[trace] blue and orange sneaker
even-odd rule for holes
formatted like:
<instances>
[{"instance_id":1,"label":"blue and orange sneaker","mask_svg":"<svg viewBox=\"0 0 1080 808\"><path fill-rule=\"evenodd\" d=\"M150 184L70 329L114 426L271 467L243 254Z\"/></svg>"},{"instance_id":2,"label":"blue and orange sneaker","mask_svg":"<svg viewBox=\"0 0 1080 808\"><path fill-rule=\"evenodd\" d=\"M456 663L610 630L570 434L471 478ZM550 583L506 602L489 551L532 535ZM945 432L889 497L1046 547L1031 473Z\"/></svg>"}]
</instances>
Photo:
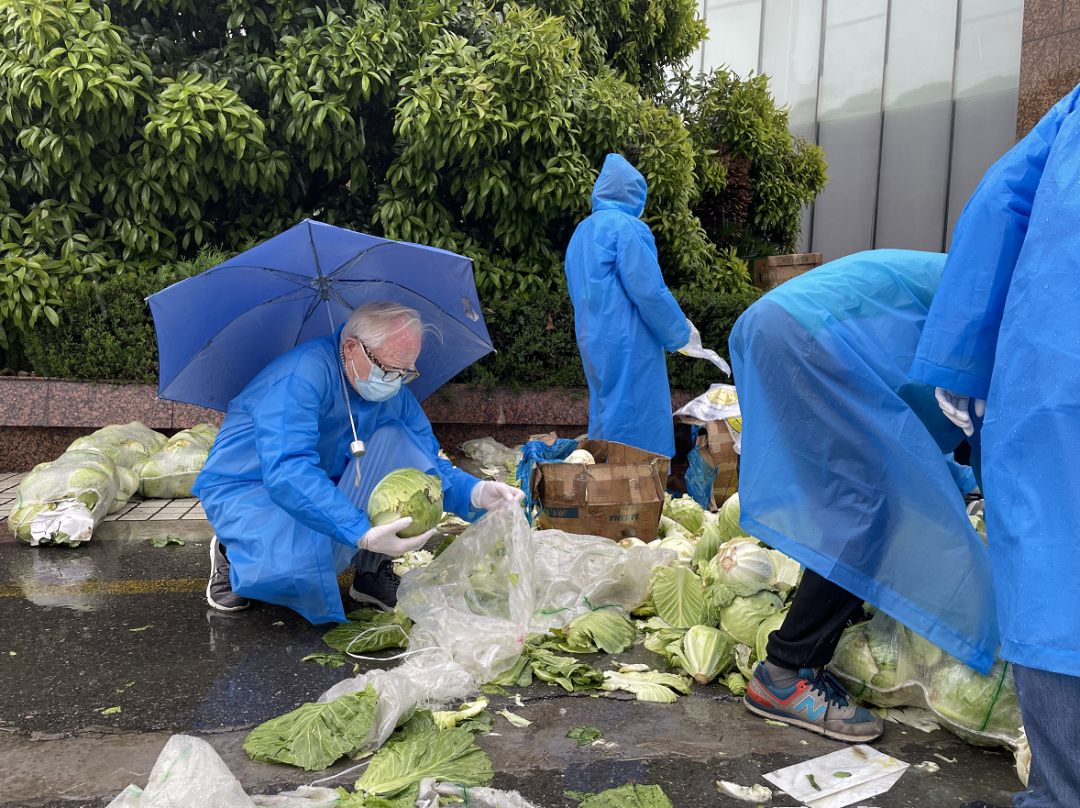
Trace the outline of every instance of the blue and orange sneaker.
<instances>
[{"instance_id":1,"label":"blue and orange sneaker","mask_svg":"<svg viewBox=\"0 0 1080 808\"><path fill-rule=\"evenodd\" d=\"M883 720L861 707L855 705L845 689L835 676L823 669L803 668L799 670L800 679L789 687L779 688L772 683L764 664L758 664L750 681L744 699L745 706L755 714L774 719L841 741L862 743L874 740L883 733Z\"/></svg>"}]
</instances>

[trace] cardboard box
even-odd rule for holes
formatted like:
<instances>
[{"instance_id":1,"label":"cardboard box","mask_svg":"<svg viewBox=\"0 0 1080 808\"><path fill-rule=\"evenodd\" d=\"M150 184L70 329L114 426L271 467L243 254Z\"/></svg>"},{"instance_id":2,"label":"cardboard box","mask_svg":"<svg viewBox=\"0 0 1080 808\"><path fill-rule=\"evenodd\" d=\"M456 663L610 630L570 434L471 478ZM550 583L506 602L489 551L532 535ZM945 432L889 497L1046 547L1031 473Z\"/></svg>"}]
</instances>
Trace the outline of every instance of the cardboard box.
<instances>
[{"instance_id":1,"label":"cardboard box","mask_svg":"<svg viewBox=\"0 0 1080 808\"><path fill-rule=\"evenodd\" d=\"M697 444L705 462L716 467L718 472L713 489L714 505L718 507L738 491L738 456L735 451L733 437L722 421L709 421L698 435Z\"/></svg>"},{"instance_id":2,"label":"cardboard box","mask_svg":"<svg viewBox=\"0 0 1080 808\"><path fill-rule=\"evenodd\" d=\"M782 283L821 265L822 261L822 253L808 253L773 256L757 259L752 262L751 272L754 286L765 291L769 291Z\"/></svg>"},{"instance_id":3,"label":"cardboard box","mask_svg":"<svg viewBox=\"0 0 1080 808\"><path fill-rule=\"evenodd\" d=\"M669 458L618 443L600 440L584 440L578 445L592 454L597 463L589 466L563 463L536 463L530 483L532 497L540 503L540 523L542 527L562 530L568 533L600 536L616 540L629 537L650 541L656 538L663 505L669 465Z\"/></svg>"}]
</instances>

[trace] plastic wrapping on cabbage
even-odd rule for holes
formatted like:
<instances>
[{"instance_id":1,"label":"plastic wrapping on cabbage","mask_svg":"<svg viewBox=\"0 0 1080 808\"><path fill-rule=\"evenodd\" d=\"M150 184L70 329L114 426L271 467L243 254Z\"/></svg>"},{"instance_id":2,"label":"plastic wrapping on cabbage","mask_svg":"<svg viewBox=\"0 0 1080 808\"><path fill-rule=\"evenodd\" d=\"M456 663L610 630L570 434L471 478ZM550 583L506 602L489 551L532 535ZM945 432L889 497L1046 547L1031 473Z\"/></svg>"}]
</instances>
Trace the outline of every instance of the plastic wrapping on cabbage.
<instances>
[{"instance_id":1,"label":"plastic wrapping on cabbage","mask_svg":"<svg viewBox=\"0 0 1080 808\"><path fill-rule=\"evenodd\" d=\"M574 617L602 607L616 605L629 612L641 606L648 598L653 570L673 562L675 553L662 549L654 549L643 545L626 547L601 537L570 534L556 530L545 530L533 533L535 603L529 630L541 633L565 625Z\"/></svg>"},{"instance_id":2,"label":"plastic wrapping on cabbage","mask_svg":"<svg viewBox=\"0 0 1080 808\"><path fill-rule=\"evenodd\" d=\"M59 544L76 545L88 539L113 506L119 488L116 465L109 456L96 450L68 450L56 460L36 466L23 480L17 489L15 502L8 518L9 530L20 540L35 546L42 544ZM90 530L82 529L76 534L66 531L64 522L49 516L59 508L74 517L84 509L92 523ZM71 518L69 523L82 525L86 519Z\"/></svg>"},{"instance_id":3,"label":"plastic wrapping on cabbage","mask_svg":"<svg viewBox=\"0 0 1080 808\"><path fill-rule=\"evenodd\" d=\"M915 706L928 708L936 715L941 724L969 742L979 745L1017 745L1022 721L1010 664L999 659L985 676L952 657L883 613L879 611L870 621L848 628L842 637L830 667L845 683L855 697L881 707Z\"/></svg>"},{"instance_id":4,"label":"plastic wrapping on cabbage","mask_svg":"<svg viewBox=\"0 0 1080 808\"><path fill-rule=\"evenodd\" d=\"M511 448L504 445L490 437L486 437L467 441L461 445L461 449L468 457L485 465L503 465L508 459L516 465L521 459L521 447Z\"/></svg>"},{"instance_id":5,"label":"plastic wrapping on cabbage","mask_svg":"<svg viewBox=\"0 0 1080 808\"><path fill-rule=\"evenodd\" d=\"M244 791L240 783L210 744L201 739L184 735L174 735L168 741L157 759L144 789L129 784L106 808L161 808L165 806L196 806L200 808L331 808L341 801L340 793L333 789L305 787L275 795L250 797Z\"/></svg>"},{"instance_id":6,"label":"plastic wrapping on cabbage","mask_svg":"<svg viewBox=\"0 0 1080 808\"><path fill-rule=\"evenodd\" d=\"M427 567L413 571L403 579L398 594L398 606L419 626L431 633L435 645L444 650L479 683L489 682L516 662L523 649L534 609L534 547L532 533L521 507L507 504L487 513L468 528Z\"/></svg>"},{"instance_id":7,"label":"plastic wrapping on cabbage","mask_svg":"<svg viewBox=\"0 0 1080 808\"><path fill-rule=\"evenodd\" d=\"M154 454L162 449L167 441L167 437L137 421L122 425L111 425L104 427L89 435L78 439L69 446L68 450L80 450L93 449L107 454L117 467L122 467L133 471L137 475L145 462Z\"/></svg>"},{"instance_id":8,"label":"plastic wrapping on cabbage","mask_svg":"<svg viewBox=\"0 0 1080 808\"><path fill-rule=\"evenodd\" d=\"M156 453L147 460L140 470L140 493L147 498L184 498L192 496L191 489L208 456L217 431L212 425L202 424L189 430L183 430L175 435Z\"/></svg>"},{"instance_id":9,"label":"plastic wrapping on cabbage","mask_svg":"<svg viewBox=\"0 0 1080 808\"><path fill-rule=\"evenodd\" d=\"M452 701L465 698L477 690L477 684L469 673L451 659L446 652L434 646L434 637L422 628L415 625L410 636L410 655L404 663L391 670L373 670L339 682L319 697L318 703L326 703L346 694L363 691L369 683L373 686L378 697L375 715L367 737L359 750L360 754L373 752L381 747L401 722L415 709L438 707Z\"/></svg>"}]
</instances>

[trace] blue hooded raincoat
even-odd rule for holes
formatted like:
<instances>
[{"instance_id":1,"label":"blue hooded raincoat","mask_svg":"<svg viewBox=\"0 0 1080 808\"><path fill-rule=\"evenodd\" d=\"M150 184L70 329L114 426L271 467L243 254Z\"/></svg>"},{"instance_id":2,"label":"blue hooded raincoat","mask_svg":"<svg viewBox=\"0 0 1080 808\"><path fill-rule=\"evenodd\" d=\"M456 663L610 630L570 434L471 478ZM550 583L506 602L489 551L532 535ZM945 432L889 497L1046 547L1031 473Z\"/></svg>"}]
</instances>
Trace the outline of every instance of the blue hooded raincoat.
<instances>
[{"instance_id":1,"label":"blue hooded raincoat","mask_svg":"<svg viewBox=\"0 0 1080 808\"><path fill-rule=\"evenodd\" d=\"M403 425L434 460L440 450L424 411L406 387L385 403L365 402L350 386L347 398L338 369L338 332L305 342L272 361L231 403L209 458L193 489L228 554L233 590L244 597L291 607L314 624L345 620L336 573L355 555L357 543L370 527L369 519L336 485L352 459L348 447L352 437L346 406L352 408L359 438L368 441L377 427L387 424ZM470 496L477 480L443 459L432 462L443 483L444 509L466 517L470 511Z\"/></svg>"},{"instance_id":2,"label":"blue hooded raincoat","mask_svg":"<svg viewBox=\"0 0 1080 808\"><path fill-rule=\"evenodd\" d=\"M645 207L647 188L644 177L620 155L608 154L592 194L593 213L578 226L567 249L565 267L570 295L575 311L576 334L590 391L589 437L618 442L670 457L675 454L671 401L664 349L674 352L688 343L691 334L686 318L666 286L658 262L654 238L648 226L639 219Z\"/></svg>"},{"instance_id":3,"label":"blue hooded raincoat","mask_svg":"<svg viewBox=\"0 0 1080 808\"><path fill-rule=\"evenodd\" d=\"M780 285L744 312L732 330L729 346L743 417L740 487L741 527L835 583L871 603L954 656L985 673L992 664L999 641L988 552L966 515L964 502L945 456L964 440L964 434L941 414L931 386L913 381L907 376L945 260L944 254L882 250L847 256Z\"/></svg>"},{"instance_id":4,"label":"blue hooded raincoat","mask_svg":"<svg viewBox=\"0 0 1080 808\"><path fill-rule=\"evenodd\" d=\"M1024 666L1074 676L1080 671L1080 432L1080 116L1079 87L1054 106L1041 122L987 172L957 223L940 290L933 303L911 372L912 378L987 401L982 434L982 477L985 484L987 533L996 586L1003 658Z\"/></svg>"}]
</instances>

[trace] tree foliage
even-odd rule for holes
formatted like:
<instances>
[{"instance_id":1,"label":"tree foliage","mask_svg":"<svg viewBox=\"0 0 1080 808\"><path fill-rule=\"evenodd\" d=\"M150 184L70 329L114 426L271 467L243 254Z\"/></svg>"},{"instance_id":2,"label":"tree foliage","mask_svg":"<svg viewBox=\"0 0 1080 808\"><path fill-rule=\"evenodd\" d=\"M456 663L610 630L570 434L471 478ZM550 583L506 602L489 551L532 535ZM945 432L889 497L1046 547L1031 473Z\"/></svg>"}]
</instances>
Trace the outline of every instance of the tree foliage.
<instances>
[{"instance_id":1,"label":"tree foliage","mask_svg":"<svg viewBox=\"0 0 1080 808\"><path fill-rule=\"evenodd\" d=\"M824 167L820 154L804 146L782 148L783 113L776 110L763 80L687 79L674 91L663 78L685 61L705 36L693 0L98 0L0 0L0 343L43 318L55 325L63 303L78 284L128 272L146 275L215 243L231 251L276 233L307 216L346 227L450 249L474 258L478 287L485 298L556 290L562 282L561 258L574 227L589 212L591 188L606 152L631 153L650 184L645 219L654 230L668 283L724 291L746 285L745 257L794 244L800 206L820 190ZM749 159L752 196L748 223L733 232L700 222L694 211L728 188L727 152Z\"/></svg>"}]
</instances>

